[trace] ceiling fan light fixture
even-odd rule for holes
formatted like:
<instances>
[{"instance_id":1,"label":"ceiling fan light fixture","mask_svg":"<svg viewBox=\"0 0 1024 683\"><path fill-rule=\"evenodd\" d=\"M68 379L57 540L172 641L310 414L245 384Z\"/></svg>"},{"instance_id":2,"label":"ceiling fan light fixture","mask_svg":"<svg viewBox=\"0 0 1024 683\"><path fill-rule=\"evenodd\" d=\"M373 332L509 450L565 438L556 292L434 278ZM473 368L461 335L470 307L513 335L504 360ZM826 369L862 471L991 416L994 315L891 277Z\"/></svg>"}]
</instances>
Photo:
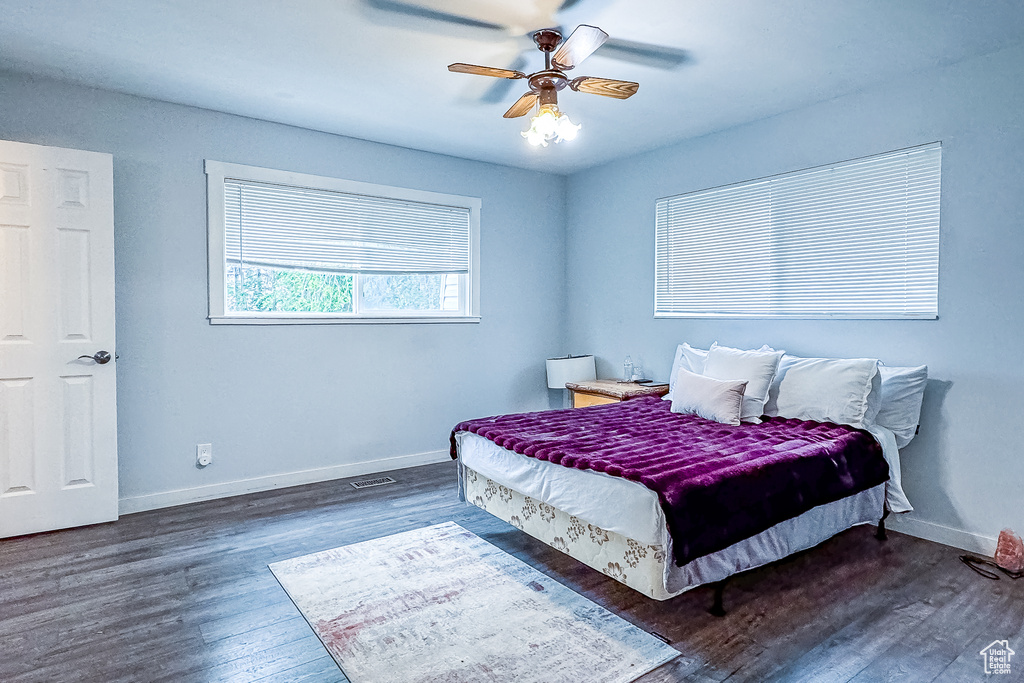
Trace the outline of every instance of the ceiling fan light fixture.
<instances>
[{"instance_id":1,"label":"ceiling fan light fixture","mask_svg":"<svg viewBox=\"0 0 1024 683\"><path fill-rule=\"evenodd\" d=\"M557 106L557 93L566 88L576 92L620 99L626 99L637 93L639 83L586 76L569 79L565 72L575 68L609 39L609 35L598 27L581 24L563 42L561 31L553 28L536 31L533 36L538 48L544 55L544 69L528 74L515 68L506 69L454 62L448 66L449 71L512 80L526 80L530 89L515 101L502 116L508 119L524 117L538 104L538 112L532 117L530 128L520 134L533 146L547 147L550 141L559 142L576 139L581 126L572 122Z\"/></svg>"},{"instance_id":2,"label":"ceiling fan light fixture","mask_svg":"<svg viewBox=\"0 0 1024 683\"><path fill-rule=\"evenodd\" d=\"M556 104L542 104L536 115L532 117L530 129L520 134L532 145L546 147L549 141L559 142L573 140L577 135L581 125L572 123L568 116L560 111Z\"/></svg>"}]
</instances>

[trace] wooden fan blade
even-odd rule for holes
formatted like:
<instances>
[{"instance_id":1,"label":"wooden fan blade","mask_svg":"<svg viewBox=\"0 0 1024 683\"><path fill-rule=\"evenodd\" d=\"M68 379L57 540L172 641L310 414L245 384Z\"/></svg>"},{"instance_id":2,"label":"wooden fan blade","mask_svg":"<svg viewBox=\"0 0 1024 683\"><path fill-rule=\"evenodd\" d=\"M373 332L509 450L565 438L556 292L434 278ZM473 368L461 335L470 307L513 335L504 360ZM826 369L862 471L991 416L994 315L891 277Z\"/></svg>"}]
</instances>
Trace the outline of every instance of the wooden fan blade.
<instances>
[{"instance_id":1,"label":"wooden fan blade","mask_svg":"<svg viewBox=\"0 0 1024 683\"><path fill-rule=\"evenodd\" d=\"M571 69L577 66L603 44L608 39L609 35L599 28L587 25L580 25L573 32L562 44L553 57L553 63L560 69Z\"/></svg>"},{"instance_id":2,"label":"wooden fan blade","mask_svg":"<svg viewBox=\"0 0 1024 683\"><path fill-rule=\"evenodd\" d=\"M538 100L538 95L532 92L528 92L515 102L503 116L505 118L515 118L523 116L530 112Z\"/></svg>"},{"instance_id":3,"label":"wooden fan blade","mask_svg":"<svg viewBox=\"0 0 1024 683\"><path fill-rule=\"evenodd\" d=\"M575 91L620 99L627 99L636 93L639 87L639 83L618 80L589 77L578 77L569 83L570 88Z\"/></svg>"},{"instance_id":4,"label":"wooden fan blade","mask_svg":"<svg viewBox=\"0 0 1024 683\"><path fill-rule=\"evenodd\" d=\"M475 65L463 63L454 63L448 66L448 70L452 72L463 73L501 78L514 79L519 79L526 78L526 74L520 71Z\"/></svg>"}]
</instances>

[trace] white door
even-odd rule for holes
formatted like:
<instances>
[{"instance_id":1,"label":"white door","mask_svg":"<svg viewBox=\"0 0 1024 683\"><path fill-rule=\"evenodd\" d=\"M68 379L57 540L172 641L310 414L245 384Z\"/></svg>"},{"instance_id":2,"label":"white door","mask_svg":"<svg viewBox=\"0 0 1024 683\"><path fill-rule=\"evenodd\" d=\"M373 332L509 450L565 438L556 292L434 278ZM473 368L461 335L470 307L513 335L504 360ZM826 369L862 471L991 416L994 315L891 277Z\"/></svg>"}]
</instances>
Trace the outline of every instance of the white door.
<instances>
[{"instance_id":1,"label":"white door","mask_svg":"<svg viewBox=\"0 0 1024 683\"><path fill-rule=\"evenodd\" d=\"M106 154L0 141L0 537L10 536L114 520L118 512L116 436L112 157Z\"/></svg>"}]
</instances>

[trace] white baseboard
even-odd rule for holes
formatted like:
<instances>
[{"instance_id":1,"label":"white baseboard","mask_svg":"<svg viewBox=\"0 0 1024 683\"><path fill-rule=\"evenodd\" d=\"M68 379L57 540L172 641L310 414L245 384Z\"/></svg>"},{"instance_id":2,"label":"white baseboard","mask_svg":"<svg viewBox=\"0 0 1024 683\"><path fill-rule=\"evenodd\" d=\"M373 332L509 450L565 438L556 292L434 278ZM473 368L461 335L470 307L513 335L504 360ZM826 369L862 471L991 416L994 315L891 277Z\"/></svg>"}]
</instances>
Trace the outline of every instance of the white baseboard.
<instances>
[{"instance_id":1,"label":"white baseboard","mask_svg":"<svg viewBox=\"0 0 1024 683\"><path fill-rule=\"evenodd\" d=\"M300 471L221 483L192 488L121 498L119 502L119 511L121 515L256 492L387 471L435 463L450 461L450 454L445 450L429 452Z\"/></svg>"},{"instance_id":2,"label":"white baseboard","mask_svg":"<svg viewBox=\"0 0 1024 683\"><path fill-rule=\"evenodd\" d=\"M980 535L922 520L899 515L892 515L886 521L886 526L893 530L927 540L932 541L989 557L994 555L998 539Z\"/></svg>"}]
</instances>

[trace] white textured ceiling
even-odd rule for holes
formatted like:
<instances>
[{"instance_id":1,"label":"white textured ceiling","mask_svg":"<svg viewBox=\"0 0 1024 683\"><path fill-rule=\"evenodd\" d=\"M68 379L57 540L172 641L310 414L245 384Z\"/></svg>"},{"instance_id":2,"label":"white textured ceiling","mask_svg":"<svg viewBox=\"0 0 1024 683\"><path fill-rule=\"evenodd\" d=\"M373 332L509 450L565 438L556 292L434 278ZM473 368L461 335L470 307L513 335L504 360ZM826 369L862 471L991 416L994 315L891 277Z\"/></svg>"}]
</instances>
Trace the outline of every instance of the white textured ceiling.
<instances>
[{"instance_id":1,"label":"white textured ceiling","mask_svg":"<svg viewBox=\"0 0 1024 683\"><path fill-rule=\"evenodd\" d=\"M1024 2L1017 0L277 0L0 0L0 68L428 151L558 173L564 173L845 94L912 72L1004 48L1024 40ZM622 42L660 47L679 58L674 67L603 47L571 74L639 81L639 94L625 101L566 91L560 94L560 107L584 127L575 142L532 149L519 135L529 119L505 120L500 115L527 89L521 80L496 99L493 79L447 72L446 65L457 61L535 71L544 63L527 34L546 26L572 28L581 23L597 25Z\"/></svg>"}]
</instances>

